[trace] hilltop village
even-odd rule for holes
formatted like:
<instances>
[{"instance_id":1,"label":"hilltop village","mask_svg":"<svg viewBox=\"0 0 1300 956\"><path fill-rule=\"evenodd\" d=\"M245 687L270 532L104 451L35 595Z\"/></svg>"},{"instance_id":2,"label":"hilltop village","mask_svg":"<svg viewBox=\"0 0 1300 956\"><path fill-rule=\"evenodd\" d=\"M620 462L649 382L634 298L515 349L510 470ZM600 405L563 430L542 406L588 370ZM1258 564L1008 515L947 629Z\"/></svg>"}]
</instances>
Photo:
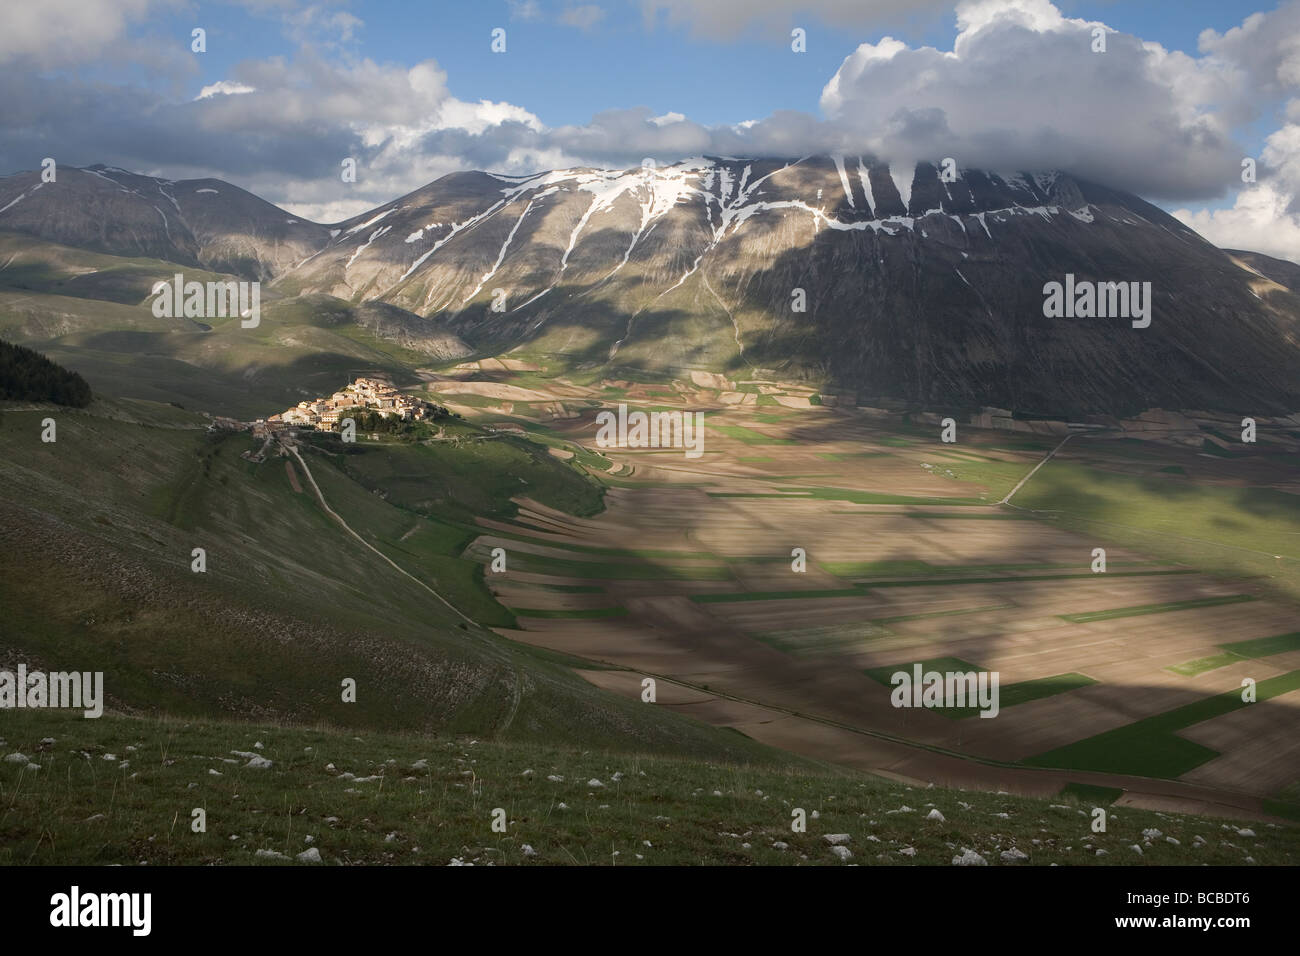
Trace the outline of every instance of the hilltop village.
<instances>
[{"instance_id":1,"label":"hilltop village","mask_svg":"<svg viewBox=\"0 0 1300 956\"><path fill-rule=\"evenodd\" d=\"M311 425L322 431L337 430L339 421L348 409L365 408L384 418L394 417L404 421L418 421L437 417L438 406L400 393L388 383L359 377L355 382L329 396L301 402L279 414L270 416L266 423L269 429L285 426Z\"/></svg>"}]
</instances>

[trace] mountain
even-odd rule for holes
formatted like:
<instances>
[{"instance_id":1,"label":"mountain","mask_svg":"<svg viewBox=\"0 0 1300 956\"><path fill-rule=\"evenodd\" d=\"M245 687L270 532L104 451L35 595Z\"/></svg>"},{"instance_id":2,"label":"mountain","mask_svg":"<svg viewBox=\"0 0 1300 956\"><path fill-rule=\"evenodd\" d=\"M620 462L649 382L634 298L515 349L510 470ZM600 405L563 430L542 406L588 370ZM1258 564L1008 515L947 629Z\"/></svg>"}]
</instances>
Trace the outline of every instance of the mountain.
<instances>
[{"instance_id":1,"label":"mountain","mask_svg":"<svg viewBox=\"0 0 1300 956\"><path fill-rule=\"evenodd\" d=\"M1141 198L1063 173L961 171L951 183L928 163L906 171L860 156L779 161L700 158L649 170L568 169L519 178L473 171L453 174L347 221L326 227L307 223L219 181L166 182L112 170L60 171L59 193L17 176L0 182L0 229L123 254L141 254L271 279L270 290L288 298L311 295L396 307L483 354L516 349L577 365L646 369L676 375L698 368L744 379L778 374L872 401L891 398L931 408L999 407L1052 416L1125 415L1156 406L1269 415L1300 410L1300 296L1277 268L1221 250ZM1050 318L1044 315L1044 286L1072 281L1151 283L1150 327L1134 328L1128 318Z\"/></svg>"},{"instance_id":2,"label":"mountain","mask_svg":"<svg viewBox=\"0 0 1300 956\"><path fill-rule=\"evenodd\" d=\"M1244 267L1257 273L1264 278L1269 279L1293 293L1300 293L1300 265L1284 260L1253 252L1239 250L1225 249L1226 253Z\"/></svg>"},{"instance_id":3,"label":"mountain","mask_svg":"<svg viewBox=\"0 0 1300 956\"><path fill-rule=\"evenodd\" d=\"M0 180L0 225L2 229L60 244L125 257L141 256L264 280L279 274L323 246L329 235L323 226L300 219L246 191L220 180L204 179L175 181L139 175L116 168L97 165L85 168L59 167L54 182L43 183L39 172L24 172Z\"/></svg>"}]
</instances>

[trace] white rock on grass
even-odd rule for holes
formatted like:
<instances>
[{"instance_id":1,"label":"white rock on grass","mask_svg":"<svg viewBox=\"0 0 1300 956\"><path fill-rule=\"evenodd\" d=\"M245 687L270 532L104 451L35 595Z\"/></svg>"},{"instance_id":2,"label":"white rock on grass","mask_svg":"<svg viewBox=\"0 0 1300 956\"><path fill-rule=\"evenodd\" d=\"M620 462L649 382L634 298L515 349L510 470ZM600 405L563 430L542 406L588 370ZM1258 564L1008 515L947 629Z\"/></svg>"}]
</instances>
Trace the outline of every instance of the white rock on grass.
<instances>
[{"instance_id":1,"label":"white rock on grass","mask_svg":"<svg viewBox=\"0 0 1300 956\"><path fill-rule=\"evenodd\" d=\"M987 860L978 853L971 849L963 848L961 855L952 858L952 865L957 866L987 866Z\"/></svg>"},{"instance_id":2,"label":"white rock on grass","mask_svg":"<svg viewBox=\"0 0 1300 956\"><path fill-rule=\"evenodd\" d=\"M845 833L837 833L833 834L824 834L822 838L832 845L841 845L850 842L852 835Z\"/></svg>"},{"instance_id":3,"label":"white rock on grass","mask_svg":"<svg viewBox=\"0 0 1300 956\"><path fill-rule=\"evenodd\" d=\"M914 847L909 846L903 848L898 851L900 855L903 855L909 857L915 857L917 852Z\"/></svg>"},{"instance_id":4,"label":"white rock on grass","mask_svg":"<svg viewBox=\"0 0 1300 956\"><path fill-rule=\"evenodd\" d=\"M211 768L209 768L208 773L209 775L222 776L221 772Z\"/></svg>"},{"instance_id":5,"label":"white rock on grass","mask_svg":"<svg viewBox=\"0 0 1300 956\"><path fill-rule=\"evenodd\" d=\"M1143 855L1143 851L1141 847L1137 844L1132 844L1129 848L1134 851L1139 855Z\"/></svg>"},{"instance_id":6,"label":"white rock on grass","mask_svg":"<svg viewBox=\"0 0 1300 956\"><path fill-rule=\"evenodd\" d=\"M1236 829L1237 835L1244 837L1255 837L1256 833L1252 829L1246 828Z\"/></svg>"},{"instance_id":7,"label":"white rock on grass","mask_svg":"<svg viewBox=\"0 0 1300 956\"><path fill-rule=\"evenodd\" d=\"M426 758L421 758L413 763L410 768L411 770L420 771L426 770L428 767L428 762Z\"/></svg>"},{"instance_id":8,"label":"white rock on grass","mask_svg":"<svg viewBox=\"0 0 1300 956\"><path fill-rule=\"evenodd\" d=\"M535 857L537 853L534 848L527 844L523 844L521 847L522 854L526 857Z\"/></svg>"},{"instance_id":9,"label":"white rock on grass","mask_svg":"<svg viewBox=\"0 0 1300 956\"><path fill-rule=\"evenodd\" d=\"M321 854L318 848L314 846L296 855L296 859L302 863L318 864L322 862Z\"/></svg>"},{"instance_id":10,"label":"white rock on grass","mask_svg":"<svg viewBox=\"0 0 1300 956\"><path fill-rule=\"evenodd\" d=\"M830 852L842 861L847 861L852 858L852 853L847 847L840 845L835 845L830 848Z\"/></svg>"},{"instance_id":11,"label":"white rock on grass","mask_svg":"<svg viewBox=\"0 0 1300 956\"><path fill-rule=\"evenodd\" d=\"M246 769L266 769L272 767L272 761L266 758L260 756L254 755L245 766Z\"/></svg>"},{"instance_id":12,"label":"white rock on grass","mask_svg":"<svg viewBox=\"0 0 1300 956\"><path fill-rule=\"evenodd\" d=\"M553 775L548 775L546 779L550 782L557 783L563 782L564 778L562 775Z\"/></svg>"},{"instance_id":13,"label":"white rock on grass","mask_svg":"<svg viewBox=\"0 0 1300 956\"><path fill-rule=\"evenodd\" d=\"M773 848L779 851L783 851L788 850L789 846L788 844L782 841L777 841L772 844Z\"/></svg>"},{"instance_id":14,"label":"white rock on grass","mask_svg":"<svg viewBox=\"0 0 1300 956\"><path fill-rule=\"evenodd\" d=\"M1158 829L1152 828L1147 828L1142 831L1143 838L1149 840L1163 836L1162 832Z\"/></svg>"},{"instance_id":15,"label":"white rock on grass","mask_svg":"<svg viewBox=\"0 0 1300 956\"><path fill-rule=\"evenodd\" d=\"M938 822L945 822L945 817L937 808L931 810L929 814L927 814L926 819Z\"/></svg>"},{"instance_id":16,"label":"white rock on grass","mask_svg":"<svg viewBox=\"0 0 1300 956\"><path fill-rule=\"evenodd\" d=\"M1028 855L1017 848L1013 847L1011 849L1001 852L1000 857L1005 862L1017 862L1028 859Z\"/></svg>"},{"instance_id":17,"label":"white rock on grass","mask_svg":"<svg viewBox=\"0 0 1300 956\"><path fill-rule=\"evenodd\" d=\"M277 851L265 849L259 849L255 851L255 857L261 859L270 859L289 860L286 855Z\"/></svg>"},{"instance_id":18,"label":"white rock on grass","mask_svg":"<svg viewBox=\"0 0 1300 956\"><path fill-rule=\"evenodd\" d=\"M588 786L594 788L600 788L605 786L599 779L593 778L588 781Z\"/></svg>"},{"instance_id":19,"label":"white rock on grass","mask_svg":"<svg viewBox=\"0 0 1300 956\"><path fill-rule=\"evenodd\" d=\"M26 764L29 762L29 758L25 755L19 752L14 752L5 756L4 761L12 763Z\"/></svg>"}]
</instances>

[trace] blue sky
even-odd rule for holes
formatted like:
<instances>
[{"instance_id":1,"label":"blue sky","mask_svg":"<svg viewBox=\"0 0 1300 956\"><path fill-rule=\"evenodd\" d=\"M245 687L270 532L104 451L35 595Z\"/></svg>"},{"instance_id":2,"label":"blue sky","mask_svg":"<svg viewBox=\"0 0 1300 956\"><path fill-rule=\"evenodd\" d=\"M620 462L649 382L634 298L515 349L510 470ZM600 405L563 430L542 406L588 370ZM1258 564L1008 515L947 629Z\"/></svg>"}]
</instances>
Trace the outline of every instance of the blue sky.
<instances>
[{"instance_id":1,"label":"blue sky","mask_svg":"<svg viewBox=\"0 0 1300 956\"><path fill-rule=\"evenodd\" d=\"M475 2L414 2L410 0L372 0L342 7L363 20L347 50L376 60L410 64L432 57L448 72L451 92L462 99L485 99L524 103L550 125L581 124L603 110L645 105L657 114L678 111L705 125L742 122L784 108L815 112L825 81L861 42L892 35L916 45L950 49L954 33L952 10L936 10L888 19L869 30L830 26L814 13L793 13L783 19L808 31L808 53L788 57L788 28L780 32L751 27L736 37L696 36L686 26L669 24L661 14L649 28L640 4L621 0L596 4L605 14L590 30L557 23L556 15L572 5L559 0L538 0L541 17L522 19L502 0ZM1173 49L1195 54L1198 34L1208 27L1223 33L1252 13L1275 4L1224 0L1075 0L1055 4L1067 16L1096 20ZM209 32L209 48L191 85L194 91L224 78L239 60L292 54L294 46L273 10L258 12L237 4L201 3L194 14L179 12L167 18L165 29L187 45L190 28L202 24ZM489 31L498 25L507 29L507 56L489 52Z\"/></svg>"}]
</instances>

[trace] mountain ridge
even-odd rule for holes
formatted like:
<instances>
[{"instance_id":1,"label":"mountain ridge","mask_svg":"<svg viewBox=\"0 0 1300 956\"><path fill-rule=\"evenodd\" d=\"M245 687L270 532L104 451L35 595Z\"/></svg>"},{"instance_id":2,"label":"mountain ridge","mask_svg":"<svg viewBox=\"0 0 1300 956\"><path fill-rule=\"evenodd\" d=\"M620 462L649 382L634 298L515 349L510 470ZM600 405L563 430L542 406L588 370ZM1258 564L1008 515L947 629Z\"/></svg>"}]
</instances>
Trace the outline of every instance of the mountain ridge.
<instances>
[{"instance_id":1,"label":"mountain ridge","mask_svg":"<svg viewBox=\"0 0 1300 956\"><path fill-rule=\"evenodd\" d=\"M826 156L787 161L698 157L660 168L555 170L522 177L477 171L453 173L337 224L309 223L220 180L159 180L105 167L59 172L81 202L73 213L60 212L55 192L29 180L0 179L0 229L141 254L262 279L281 296L328 295L353 303L382 303L411 313L483 354L515 350L563 355L571 362L672 372L696 367L751 378L767 372L816 381L867 400L886 397L924 405L993 406L1053 415L1123 414L1155 406L1275 413L1300 409L1300 296L1234 253L1224 251L1140 197L1057 171L1002 174L963 169L949 182L934 164L918 163L910 177L867 157ZM1043 286L1068 275L1094 282L1152 282L1154 324L1137 330L1121 318L1062 320L1043 316Z\"/></svg>"}]
</instances>

